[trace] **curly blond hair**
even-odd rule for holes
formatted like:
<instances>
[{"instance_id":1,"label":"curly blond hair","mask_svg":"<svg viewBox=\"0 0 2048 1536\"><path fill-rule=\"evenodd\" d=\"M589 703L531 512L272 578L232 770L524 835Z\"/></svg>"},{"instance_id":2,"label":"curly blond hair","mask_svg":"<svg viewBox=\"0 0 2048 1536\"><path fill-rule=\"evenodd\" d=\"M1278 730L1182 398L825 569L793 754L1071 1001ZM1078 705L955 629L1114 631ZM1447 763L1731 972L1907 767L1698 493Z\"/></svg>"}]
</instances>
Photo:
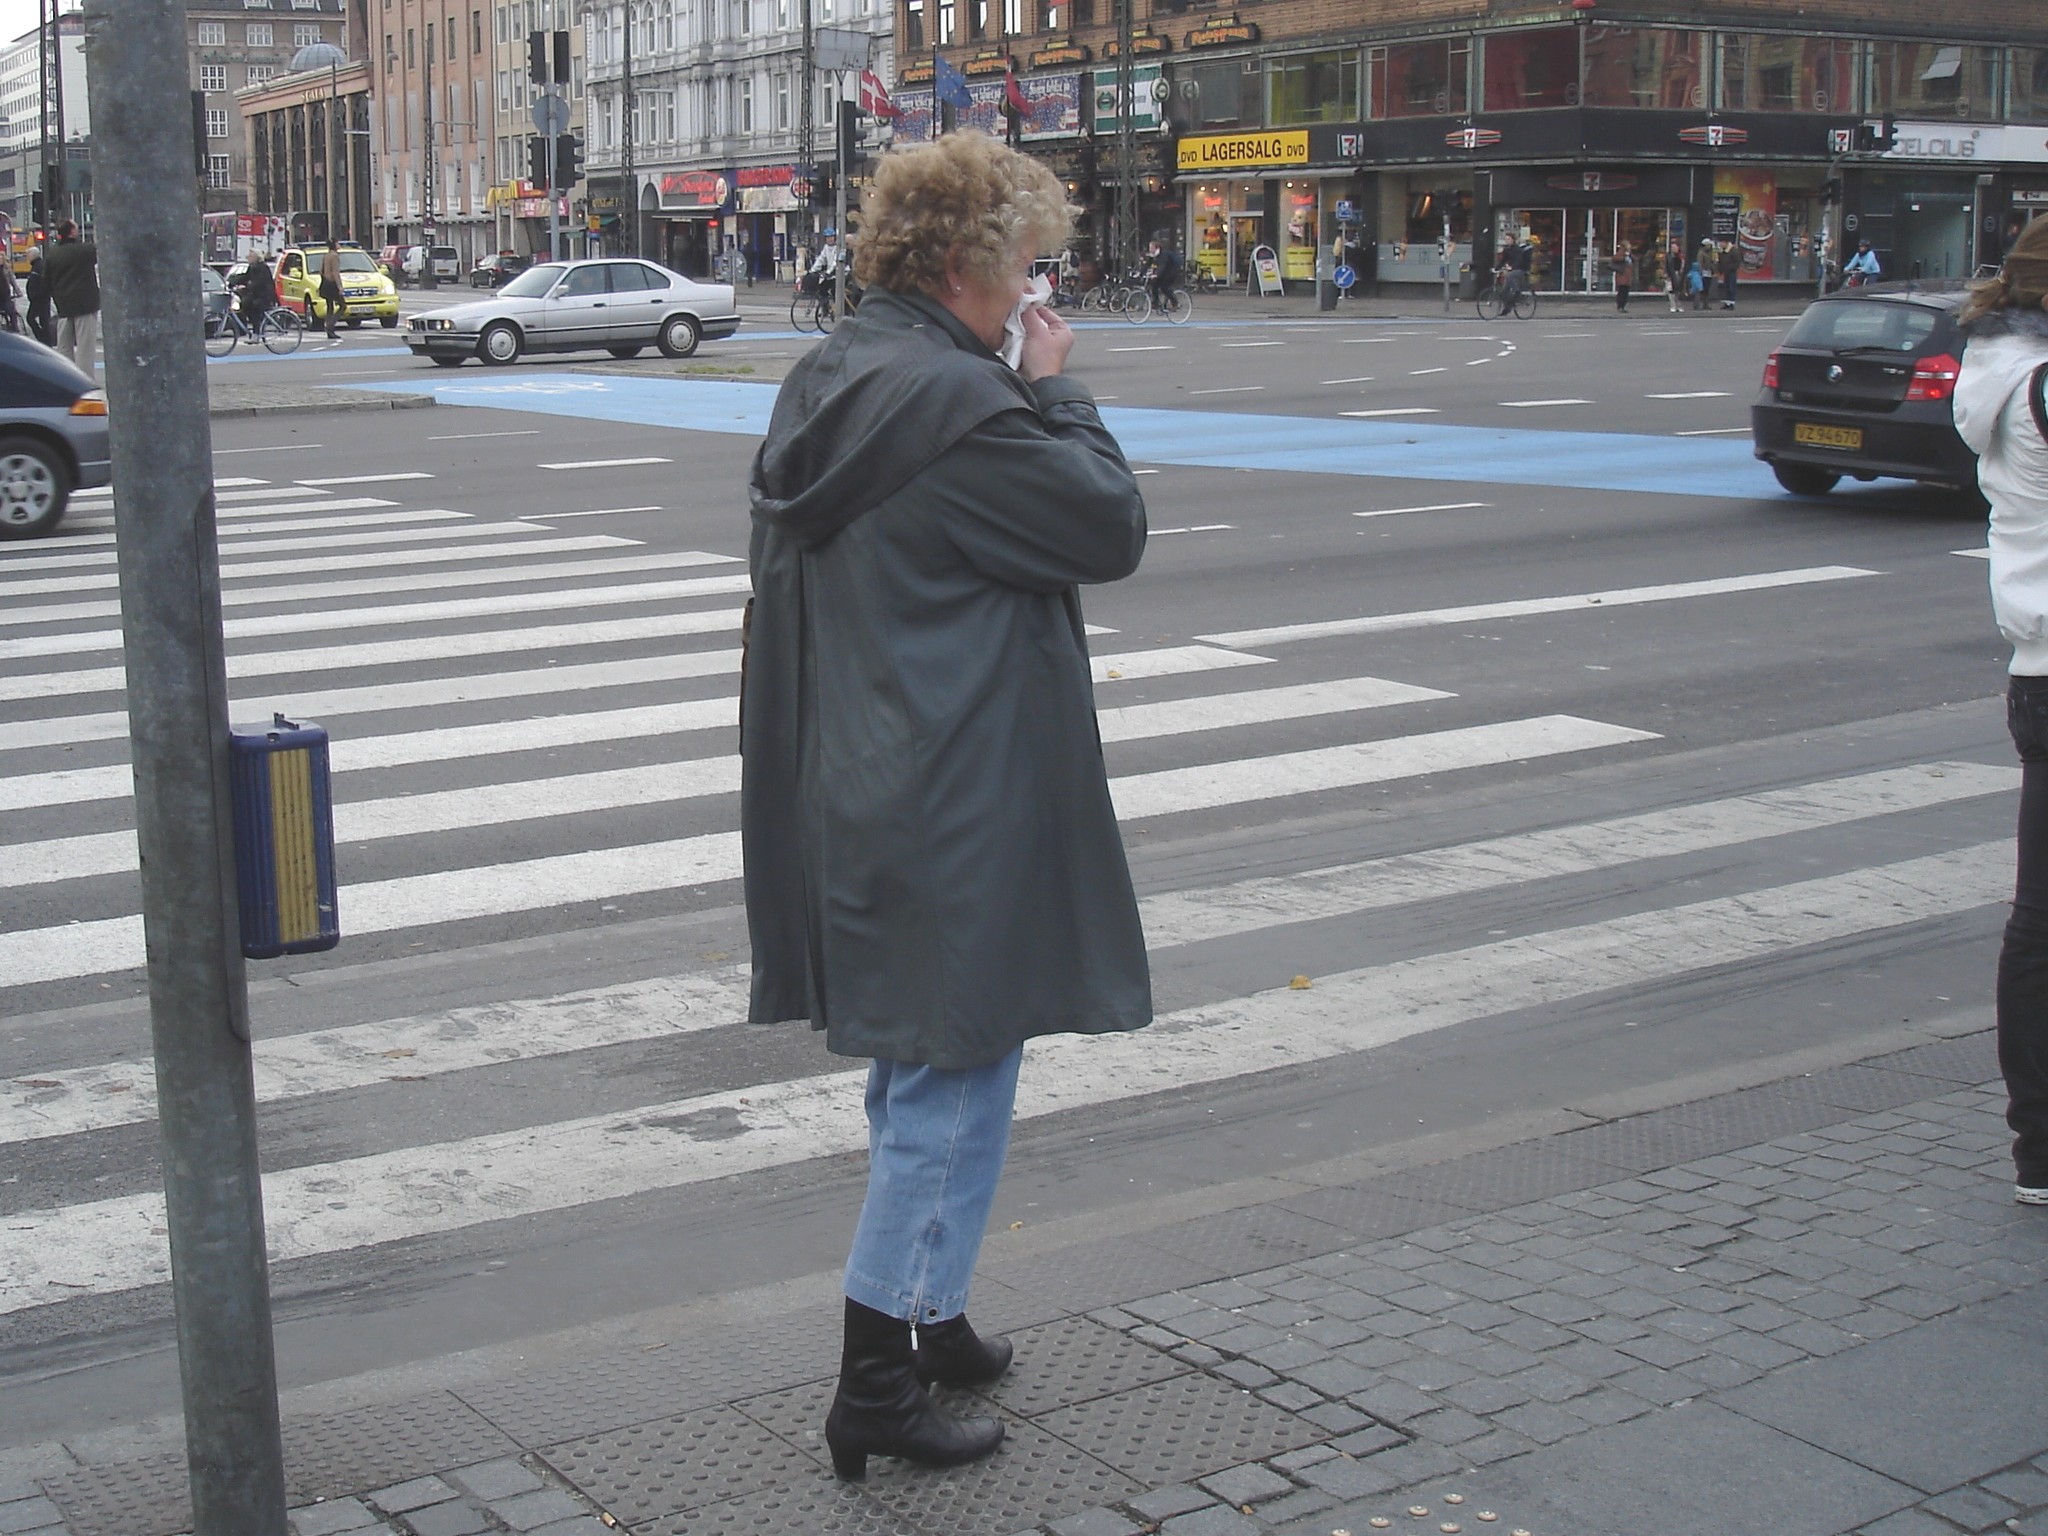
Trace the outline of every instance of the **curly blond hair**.
<instances>
[{"instance_id":1,"label":"curly blond hair","mask_svg":"<svg viewBox=\"0 0 2048 1536\"><path fill-rule=\"evenodd\" d=\"M1045 165L973 129L886 153L865 193L854 244L854 273L860 284L900 292L939 292L950 252L959 251L968 270L992 281L1026 246L1048 255L1065 243L1076 212L1067 203L1062 184Z\"/></svg>"},{"instance_id":2,"label":"curly blond hair","mask_svg":"<svg viewBox=\"0 0 2048 1536\"><path fill-rule=\"evenodd\" d=\"M1957 313L1957 323L1967 326L1993 311L2010 308L2035 309L2048 308L2048 217L2033 217L2006 255L2000 270L1992 279L1972 286L1969 298Z\"/></svg>"}]
</instances>

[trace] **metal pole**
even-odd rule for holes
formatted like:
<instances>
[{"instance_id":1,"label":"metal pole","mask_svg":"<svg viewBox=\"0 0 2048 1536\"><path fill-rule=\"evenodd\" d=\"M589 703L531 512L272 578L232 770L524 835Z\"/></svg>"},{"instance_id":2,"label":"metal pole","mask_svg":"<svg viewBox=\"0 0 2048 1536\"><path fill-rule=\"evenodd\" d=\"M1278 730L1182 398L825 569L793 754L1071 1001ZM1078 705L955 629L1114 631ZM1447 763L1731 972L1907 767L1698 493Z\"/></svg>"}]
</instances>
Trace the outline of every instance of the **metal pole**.
<instances>
[{"instance_id":1,"label":"metal pole","mask_svg":"<svg viewBox=\"0 0 2048 1536\"><path fill-rule=\"evenodd\" d=\"M37 179L44 194L44 217L41 222L45 230L54 225L57 211L50 206L49 200L58 190L50 182L48 169L51 164L50 145L52 118L50 87L50 50L54 32L50 19L55 0L38 0L39 128L39 164Z\"/></svg>"},{"instance_id":2,"label":"metal pole","mask_svg":"<svg viewBox=\"0 0 2048 1536\"><path fill-rule=\"evenodd\" d=\"M559 171L558 156L560 135L550 133L547 137L547 160L548 178L547 192L549 216L549 257L551 261L561 260L558 193Z\"/></svg>"},{"instance_id":3,"label":"metal pole","mask_svg":"<svg viewBox=\"0 0 2048 1536\"><path fill-rule=\"evenodd\" d=\"M56 185L49 193L51 200L49 211L53 220L60 220L70 214L70 182L66 144L63 81L62 27L59 12L59 0L51 0L51 45L54 58L51 75L54 110ZM54 201L60 194L65 201L61 209Z\"/></svg>"},{"instance_id":4,"label":"metal pole","mask_svg":"<svg viewBox=\"0 0 2048 1536\"><path fill-rule=\"evenodd\" d=\"M801 69L798 159L801 175L814 186L817 173L816 164L814 79L815 69L815 46L813 0L800 0L800 63ZM815 200L813 196L807 196L800 201L794 222L796 226L790 244L809 252L815 248L812 240L814 223L811 213ZM835 227L844 230L843 215Z\"/></svg>"},{"instance_id":5,"label":"metal pole","mask_svg":"<svg viewBox=\"0 0 2048 1536\"><path fill-rule=\"evenodd\" d=\"M625 254L636 258L641 254L641 234L638 215L638 190L636 186L633 156L634 146L634 91L632 67L634 19L634 0L627 0L624 10L624 37L621 98L622 118L621 194L626 204L622 216L626 231Z\"/></svg>"},{"instance_id":6,"label":"metal pole","mask_svg":"<svg viewBox=\"0 0 2048 1536\"><path fill-rule=\"evenodd\" d=\"M1131 276L1138 270L1140 245L1136 137L1134 0L1116 0L1117 41L1116 86L1118 104L1116 226L1115 237L1120 276Z\"/></svg>"},{"instance_id":7,"label":"metal pole","mask_svg":"<svg viewBox=\"0 0 2048 1536\"><path fill-rule=\"evenodd\" d=\"M839 233L841 255L839 271L836 275L835 318L844 321L848 312L848 291L852 279L850 241L847 224L848 190L847 182L852 166L849 145L853 127L858 122L857 107L846 99L843 76L834 127L836 170L835 228Z\"/></svg>"},{"instance_id":8,"label":"metal pole","mask_svg":"<svg viewBox=\"0 0 2048 1536\"><path fill-rule=\"evenodd\" d=\"M194 1528L211 1536L283 1536L286 1506L262 1206L244 962L240 953L228 770L228 712L200 295L183 265L163 253L197 249L199 220L191 179L193 144L163 125L189 121L185 0L87 0L89 84L95 105L94 156L101 187L98 247L106 299L106 384L120 512L117 545L158 1112Z\"/></svg>"},{"instance_id":9,"label":"metal pole","mask_svg":"<svg viewBox=\"0 0 2048 1536\"><path fill-rule=\"evenodd\" d=\"M327 178L326 199L329 237L339 240L341 233L336 216L336 174L337 162L335 147L339 110L338 87L338 66L330 59L330 103L325 125Z\"/></svg>"},{"instance_id":10,"label":"metal pole","mask_svg":"<svg viewBox=\"0 0 2048 1536\"><path fill-rule=\"evenodd\" d=\"M422 154L424 158L421 287L434 290L439 284L434 270L433 250L436 234L434 204L438 166L434 129L432 68L433 58L433 39L430 31L423 31L427 45L422 55L423 75L423 139Z\"/></svg>"}]
</instances>

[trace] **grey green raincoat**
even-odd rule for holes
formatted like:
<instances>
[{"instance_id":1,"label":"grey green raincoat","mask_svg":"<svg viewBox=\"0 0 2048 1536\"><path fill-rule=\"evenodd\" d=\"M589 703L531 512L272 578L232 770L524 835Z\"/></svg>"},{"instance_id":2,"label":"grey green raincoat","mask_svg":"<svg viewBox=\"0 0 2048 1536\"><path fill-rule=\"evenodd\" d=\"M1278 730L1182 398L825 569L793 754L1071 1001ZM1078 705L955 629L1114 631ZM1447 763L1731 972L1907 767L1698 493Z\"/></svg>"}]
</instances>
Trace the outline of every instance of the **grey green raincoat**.
<instances>
[{"instance_id":1,"label":"grey green raincoat","mask_svg":"<svg viewBox=\"0 0 2048 1536\"><path fill-rule=\"evenodd\" d=\"M1149 973L1138 913L1103 767L1076 583L1115 581L1137 568L1147 534L1137 483L1084 386L1063 376L1027 383L939 305L920 296L871 292L857 315L794 369L783 386L751 480L753 604L742 688L742 826L753 973L752 1020L810 1019L834 1052L957 1069L987 1065L1037 1034L1131 1030L1151 1020Z\"/></svg>"}]
</instances>

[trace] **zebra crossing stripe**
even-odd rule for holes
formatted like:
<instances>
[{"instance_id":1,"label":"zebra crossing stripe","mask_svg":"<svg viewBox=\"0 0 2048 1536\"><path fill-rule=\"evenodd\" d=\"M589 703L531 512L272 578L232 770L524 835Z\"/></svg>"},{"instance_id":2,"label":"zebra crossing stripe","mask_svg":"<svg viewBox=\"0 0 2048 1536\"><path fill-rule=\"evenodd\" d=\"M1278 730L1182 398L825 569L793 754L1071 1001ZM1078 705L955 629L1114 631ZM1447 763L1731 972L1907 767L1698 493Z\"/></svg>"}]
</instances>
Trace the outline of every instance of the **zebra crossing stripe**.
<instances>
[{"instance_id":1,"label":"zebra crossing stripe","mask_svg":"<svg viewBox=\"0 0 2048 1536\"><path fill-rule=\"evenodd\" d=\"M737 878L741 871L738 833L726 833L450 870L344 887L338 898L344 934L387 932L701 885ZM1188 771L1169 786L1151 774L1110 781L1123 819L1226 805L1216 786L1235 785L1243 804L1307 790L1279 785L1340 788L1651 739L1648 734L1566 716L1548 716L1377 742L1358 748L1274 758L1254 758ZM93 975L143 963L140 917L124 916L0 935L0 988ZM702 794L737 791L738 759L726 757L624 772L676 774L669 782ZM563 780L470 791L474 804L552 815L567 791Z\"/></svg>"},{"instance_id":2,"label":"zebra crossing stripe","mask_svg":"<svg viewBox=\"0 0 2048 1536\"><path fill-rule=\"evenodd\" d=\"M463 522L450 527L377 529L269 539L251 539L221 551L225 557L321 549L330 550L377 545L541 535L553 530L527 522ZM76 570L116 564L117 552L109 547L74 553L20 557L0 556L0 573ZM249 574L254 562L223 559L223 575ZM399 514L408 520L457 518L462 515L435 509L423 514ZM65 539L64 545L91 543L112 546L112 536L93 535L86 539ZM278 532L281 524L246 532L267 534ZM320 568L332 568L331 555Z\"/></svg>"},{"instance_id":3,"label":"zebra crossing stripe","mask_svg":"<svg viewBox=\"0 0 2048 1536\"><path fill-rule=\"evenodd\" d=\"M1703 852L2016 790L2020 773L2013 767L1947 762L1892 769L1625 817L1149 897L1142 903L1147 944L1154 954L1215 938L1625 866L1633 862ZM255 1059L257 1095L267 1101L368 1087L393 1075L428 1076L734 1024L746 1016L745 969L728 967L711 972L658 978L557 997L513 1001L258 1041ZM150 1119L154 1113L154 1071L147 1059L37 1072L29 1082L0 1083L0 1143L66 1135ZM132 864L132 833L104 834L123 844Z\"/></svg>"},{"instance_id":4,"label":"zebra crossing stripe","mask_svg":"<svg viewBox=\"0 0 2048 1536\"><path fill-rule=\"evenodd\" d=\"M1736 965L1755 965L1809 946L1892 929L1997 903L2010 893L2013 844L2005 839L1840 875L1379 965L1164 1015L1150 1030L1102 1037L1053 1036L1030 1045L1016 1113L1031 1119L1348 1056L1470 1021ZM273 1262L287 1262L670 1189L862 1149L864 1069L770 1083L582 1118L267 1172L266 1223ZM11 1214L0 1234L0 1313L166 1281L169 1271L161 1194L139 1194Z\"/></svg>"},{"instance_id":5,"label":"zebra crossing stripe","mask_svg":"<svg viewBox=\"0 0 2048 1536\"><path fill-rule=\"evenodd\" d=\"M1527 616L1629 606L1878 576L1881 572L1849 566L1822 566L1725 578L1332 620L1196 636L1200 640L1219 645L1257 648L1298 641L1468 623Z\"/></svg>"}]
</instances>

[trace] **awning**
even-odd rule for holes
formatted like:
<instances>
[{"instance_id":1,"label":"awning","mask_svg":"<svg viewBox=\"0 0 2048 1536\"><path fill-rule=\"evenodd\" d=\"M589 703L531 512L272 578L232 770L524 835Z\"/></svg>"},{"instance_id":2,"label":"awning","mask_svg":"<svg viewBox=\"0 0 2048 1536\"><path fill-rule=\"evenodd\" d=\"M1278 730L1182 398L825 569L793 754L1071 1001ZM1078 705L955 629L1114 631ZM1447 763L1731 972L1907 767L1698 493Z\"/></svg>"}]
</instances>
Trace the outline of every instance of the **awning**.
<instances>
[{"instance_id":1,"label":"awning","mask_svg":"<svg viewBox=\"0 0 2048 1536\"><path fill-rule=\"evenodd\" d=\"M1933 61L1919 78L1923 81L1928 81L1953 78L1960 73L1963 49L1959 46L1946 46L1938 50Z\"/></svg>"}]
</instances>

